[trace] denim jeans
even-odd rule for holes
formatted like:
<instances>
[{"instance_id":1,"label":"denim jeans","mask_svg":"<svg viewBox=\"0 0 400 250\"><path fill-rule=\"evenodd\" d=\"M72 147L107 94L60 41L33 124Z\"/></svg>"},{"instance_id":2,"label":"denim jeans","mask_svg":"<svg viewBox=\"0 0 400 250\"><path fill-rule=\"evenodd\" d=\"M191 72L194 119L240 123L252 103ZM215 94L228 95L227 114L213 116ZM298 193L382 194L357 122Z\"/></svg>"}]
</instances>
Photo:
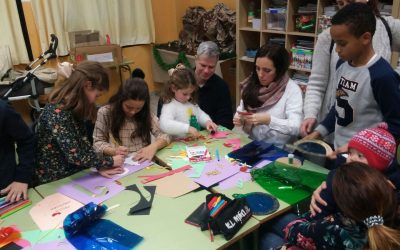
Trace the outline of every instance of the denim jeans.
<instances>
[{"instance_id":1,"label":"denim jeans","mask_svg":"<svg viewBox=\"0 0 400 250\"><path fill-rule=\"evenodd\" d=\"M288 213L280 216L268 222L261 226L260 231L260 242L259 246L261 250L266 250L275 249L281 247L284 243L284 234L283 230L286 226L290 222L297 219L297 215L292 213Z\"/></svg>"}]
</instances>

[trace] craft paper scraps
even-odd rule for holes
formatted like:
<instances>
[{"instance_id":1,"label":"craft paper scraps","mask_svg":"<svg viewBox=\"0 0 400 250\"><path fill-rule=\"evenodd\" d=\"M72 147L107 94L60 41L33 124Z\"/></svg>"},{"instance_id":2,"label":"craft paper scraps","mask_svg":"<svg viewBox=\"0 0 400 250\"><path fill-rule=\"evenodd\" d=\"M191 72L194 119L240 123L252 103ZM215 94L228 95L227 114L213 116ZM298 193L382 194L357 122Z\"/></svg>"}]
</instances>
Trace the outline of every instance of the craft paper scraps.
<instances>
[{"instance_id":1,"label":"craft paper scraps","mask_svg":"<svg viewBox=\"0 0 400 250\"><path fill-rule=\"evenodd\" d=\"M156 186L144 186L144 189L150 193L150 198L148 201L139 189L137 185L135 184L134 184L125 188L128 190L133 191L139 194L140 198L140 199L137 204L130 209L129 214L130 215L146 215L150 214L150 209L153 201L156 188Z\"/></svg>"},{"instance_id":2,"label":"craft paper scraps","mask_svg":"<svg viewBox=\"0 0 400 250\"><path fill-rule=\"evenodd\" d=\"M163 196L174 198L181 196L194 190L199 187L199 185L195 183L183 173L181 172L174 174L154 181L153 184L157 186L156 193Z\"/></svg>"},{"instance_id":3,"label":"craft paper scraps","mask_svg":"<svg viewBox=\"0 0 400 250\"><path fill-rule=\"evenodd\" d=\"M146 183L169 176L175 174L179 172L182 172L192 168L190 165L187 165L180 168L173 170L170 171L165 173L154 175L137 176L140 178L145 178L142 180L141 181L143 184Z\"/></svg>"},{"instance_id":4,"label":"craft paper scraps","mask_svg":"<svg viewBox=\"0 0 400 250\"><path fill-rule=\"evenodd\" d=\"M47 230L54 229L58 227L62 227L62 223L67 215L73 212L83 206L82 204L64 195L59 193L55 193L46 197L31 208L29 212L33 220L36 224L41 230Z\"/></svg>"},{"instance_id":5,"label":"craft paper scraps","mask_svg":"<svg viewBox=\"0 0 400 250\"><path fill-rule=\"evenodd\" d=\"M0 228L0 248L1 248L16 240L20 239L21 237L20 231L14 226L7 226L9 227L4 227Z\"/></svg>"},{"instance_id":6,"label":"craft paper scraps","mask_svg":"<svg viewBox=\"0 0 400 250\"><path fill-rule=\"evenodd\" d=\"M230 146L234 149L232 150L236 150L240 148L240 138L233 138L235 139L230 139L226 140L226 143L232 145Z\"/></svg>"},{"instance_id":7,"label":"craft paper scraps","mask_svg":"<svg viewBox=\"0 0 400 250\"><path fill-rule=\"evenodd\" d=\"M206 163L201 176L199 178L193 179L196 182L201 185L205 187L209 187L235 174L239 172L241 167L237 164L233 164L224 158L221 158L219 162L217 159L215 159Z\"/></svg>"},{"instance_id":8,"label":"craft paper scraps","mask_svg":"<svg viewBox=\"0 0 400 250\"><path fill-rule=\"evenodd\" d=\"M88 185L89 183L83 183L77 184L80 182L74 182L65 185L59 188L58 191L63 194L84 204L92 202L96 204L99 204L110 198L114 196L123 190L124 190L124 187L113 182L107 182L100 184L96 184L92 186ZM86 187L86 190L82 190L81 184Z\"/></svg>"},{"instance_id":9,"label":"craft paper scraps","mask_svg":"<svg viewBox=\"0 0 400 250\"><path fill-rule=\"evenodd\" d=\"M218 139L222 139L227 137L230 132L226 131L217 131L213 134L210 134L210 138Z\"/></svg>"},{"instance_id":10,"label":"craft paper scraps","mask_svg":"<svg viewBox=\"0 0 400 250\"><path fill-rule=\"evenodd\" d=\"M223 190L230 189L230 188L239 187L240 183L243 184L246 182L251 181L251 175L249 171L245 172L244 172L241 171L236 174L224 180L219 183L219 188ZM262 168L272 162L268 160L262 160L253 167L253 169L258 168Z\"/></svg>"}]
</instances>

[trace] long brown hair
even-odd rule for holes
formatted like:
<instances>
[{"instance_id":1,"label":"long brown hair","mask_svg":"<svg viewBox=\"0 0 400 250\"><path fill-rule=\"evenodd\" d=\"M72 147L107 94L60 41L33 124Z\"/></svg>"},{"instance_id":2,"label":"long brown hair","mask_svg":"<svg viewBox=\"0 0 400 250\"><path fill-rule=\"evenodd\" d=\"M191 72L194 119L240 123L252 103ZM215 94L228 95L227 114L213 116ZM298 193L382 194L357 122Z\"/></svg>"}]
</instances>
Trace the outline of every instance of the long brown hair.
<instances>
[{"instance_id":1,"label":"long brown hair","mask_svg":"<svg viewBox=\"0 0 400 250\"><path fill-rule=\"evenodd\" d=\"M127 100L137 100L144 101L144 106L139 112L134 115L133 120L136 126L136 130L131 134L131 139L134 139L135 137L139 137L147 144L151 144L151 137L150 132L152 126L150 108L150 96L148 86L146 82L142 78L134 77L136 78L131 78L125 81L124 85L121 85L118 91L115 95L111 97L109 102L111 107L111 132L114 138L119 142L121 142L119 135L120 130L125 121L125 115L122 106L123 102Z\"/></svg>"},{"instance_id":2,"label":"long brown hair","mask_svg":"<svg viewBox=\"0 0 400 250\"><path fill-rule=\"evenodd\" d=\"M287 71L289 67L289 55L286 49L282 46L275 44L265 44L257 50L253 66L252 74L249 82L243 91L242 96L243 104L246 109L249 107L253 108L257 108L261 106L262 102L258 100L259 91L262 86L261 86L256 69L257 68L256 63L258 58L262 58L266 57L272 61L276 70L276 76L274 81L280 80L284 76Z\"/></svg>"},{"instance_id":3,"label":"long brown hair","mask_svg":"<svg viewBox=\"0 0 400 250\"><path fill-rule=\"evenodd\" d=\"M100 63L91 61L84 61L78 64L69 77L62 85L51 93L49 100L52 103L57 103L61 104L61 108L65 110L72 110L74 117L80 120L88 120L95 121L97 112L95 104L90 104L85 94L84 87L87 81L91 82L93 88L100 90L108 90L109 86L109 80L108 75L104 67Z\"/></svg>"},{"instance_id":4,"label":"long brown hair","mask_svg":"<svg viewBox=\"0 0 400 250\"><path fill-rule=\"evenodd\" d=\"M344 165L337 170L333 178L333 193L336 203L344 215L362 224L364 220L372 216L382 216L384 221L384 225L376 225L368 227L369 249L373 250L382 249L388 250L400 249L400 231L393 228L397 213L398 206L395 192L383 174L376 170L362 163L357 162L353 162Z\"/></svg>"},{"instance_id":5,"label":"long brown hair","mask_svg":"<svg viewBox=\"0 0 400 250\"><path fill-rule=\"evenodd\" d=\"M179 64L174 68L173 68L168 71L170 78L166 84L163 92L161 96L163 103L169 103L174 98L175 94L172 90L172 86L179 90L180 89L185 89L191 87L197 88L197 84L194 73L191 69L186 68L183 64ZM189 101L194 104L198 103L197 102L197 89L193 93L191 98Z\"/></svg>"}]
</instances>

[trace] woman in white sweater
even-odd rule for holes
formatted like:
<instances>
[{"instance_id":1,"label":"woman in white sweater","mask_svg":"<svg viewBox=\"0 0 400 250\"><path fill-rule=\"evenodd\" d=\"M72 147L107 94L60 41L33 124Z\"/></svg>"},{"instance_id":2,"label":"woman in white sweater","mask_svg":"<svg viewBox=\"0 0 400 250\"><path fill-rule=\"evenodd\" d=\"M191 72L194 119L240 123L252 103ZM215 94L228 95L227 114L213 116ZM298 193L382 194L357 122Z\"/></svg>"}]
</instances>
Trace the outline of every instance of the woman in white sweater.
<instances>
[{"instance_id":1,"label":"woman in white sweater","mask_svg":"<svg viewBox=\"0 0 400 250\"><path fill-rule=\"evenodd\" d=\"M336 44L331 49L332 39L330 33L330 29L327 29L319 35L314 51L311 75L310 75L304 102L304 120L301 126L300 132L303 137L313 131L314 126L320 121L323 120L334 103L336 99L335 95L336 87L333 79L336 71L336 64L339 58L335 50ZM337 2L340 8L352 2L364 2L372 8L377 18L375 34L373 38L373 47L376 53L385 59L390 62L391 56L391 49L398 50L400 46L400 20L389 17L381 17L377 6L378 0L338 0ZM385 27L384 20L388 24L388 28Z\"/></svg>"},{"instance_id":2,"label":"woman in white sweater","mask_svg":"<svg viewBox=\"0 0 400 250\"><path fill-rule=\"evenodd\" d=\"M257 51L253 71L249 77L241 83L242 93L242 99L235 115L233 121L236 126L243 126L243 130L250 135L251 139L262 140L280 147L296 139L302 119L302 107L303 103L301 89L294 81L290 79L287 72L289 65L289 57L288 53L284 47L278 45L266 44Z\"/></svg>"}]
</instances>

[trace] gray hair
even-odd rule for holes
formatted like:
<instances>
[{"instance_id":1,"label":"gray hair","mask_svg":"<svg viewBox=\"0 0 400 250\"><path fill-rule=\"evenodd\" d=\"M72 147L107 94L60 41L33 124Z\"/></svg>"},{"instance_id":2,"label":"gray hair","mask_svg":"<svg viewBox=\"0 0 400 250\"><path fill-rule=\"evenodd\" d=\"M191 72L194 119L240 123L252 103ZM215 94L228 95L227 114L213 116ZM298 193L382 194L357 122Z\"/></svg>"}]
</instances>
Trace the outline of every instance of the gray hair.
<instances>
[{"instance_id":1,"label":"gray hair","mask_svg":"<svg viewBox=\"0 0 400 250\"><path fill-rule=\"evenodd\" d=\"M216 57L218 60L220 54L219 49L216 43L212 41L205 41L201 43L200 44L197 50L197 56L203 55L203 54L207 56L208 57Z\"/></svg>"}]
</instances>

